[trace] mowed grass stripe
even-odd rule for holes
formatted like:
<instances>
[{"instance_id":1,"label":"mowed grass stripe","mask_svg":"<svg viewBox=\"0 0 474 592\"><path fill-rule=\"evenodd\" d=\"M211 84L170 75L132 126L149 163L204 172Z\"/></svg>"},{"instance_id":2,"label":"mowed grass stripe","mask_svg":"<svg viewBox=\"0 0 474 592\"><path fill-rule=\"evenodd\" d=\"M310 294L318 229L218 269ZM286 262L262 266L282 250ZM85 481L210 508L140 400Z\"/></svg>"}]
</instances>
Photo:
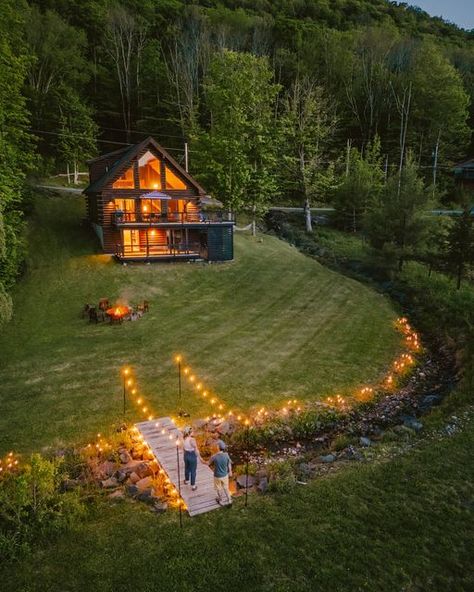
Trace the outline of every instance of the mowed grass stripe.
<instances>
[{"instance_id":1,"label":"mowed grass stripe","mask_svg":"<svg viewBox=\"0 0 474 592\"><path fill-rule=\"evenodd\" d=\"M82 200L69 197L38 198L31 226L32 245L27 274L15 291L15 318L0 334L0 452L10 449L30 450L89 437L121 418L120 366L130 364L135 368L141 393L156 414L169 415L176 411L177 373L171 355L181 351L200 377L231 406L278 405L289 392L303 399L312 399L347 390L378 377L398 351L400 340L391 324L397 314L385 299L361 284L326 269L280 240L267 236L257 239L236 233L235 241L236 261L221 265L189 264L120 266L98 252L94 237L78 224L84 213ZM122 298L132 303L148 298L152 310L141 320L119 326L91 325L79 315L85 302L97 302L100 297ZM208 415L209 407L186 386L184 394L187 409L195 416ZM141 418L130 403L126 418L133 421Z\"/></svg>"}]
</instances>

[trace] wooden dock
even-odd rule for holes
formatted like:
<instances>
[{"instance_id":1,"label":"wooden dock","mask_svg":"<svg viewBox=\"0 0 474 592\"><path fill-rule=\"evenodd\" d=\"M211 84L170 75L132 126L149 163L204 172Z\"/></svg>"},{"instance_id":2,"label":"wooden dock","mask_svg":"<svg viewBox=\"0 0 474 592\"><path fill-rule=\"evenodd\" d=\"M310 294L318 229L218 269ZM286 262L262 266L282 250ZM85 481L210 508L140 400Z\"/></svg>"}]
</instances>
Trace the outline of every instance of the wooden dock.
<instances>
[{"instance_id":1,"label":"wooden dock","mask_svg":"<svg viewBox=\"0 0 474 592\"><path fill-rule=\"evenodd\" d=\"M178 468L176 446L176 441L178 437L180 442L179 451L180 478L181 484L181 497L185 504L190 516L195 516L221 507L216 500L213 472L208 466L198 461L196 482L197 490L192 492L190 484L184 486L184 463L181 432L168 416L151 421L140 422L135 425L137 429L151 449L160 467L164 470L174 487L178 490Z\"/></svg>"}]
</instances>

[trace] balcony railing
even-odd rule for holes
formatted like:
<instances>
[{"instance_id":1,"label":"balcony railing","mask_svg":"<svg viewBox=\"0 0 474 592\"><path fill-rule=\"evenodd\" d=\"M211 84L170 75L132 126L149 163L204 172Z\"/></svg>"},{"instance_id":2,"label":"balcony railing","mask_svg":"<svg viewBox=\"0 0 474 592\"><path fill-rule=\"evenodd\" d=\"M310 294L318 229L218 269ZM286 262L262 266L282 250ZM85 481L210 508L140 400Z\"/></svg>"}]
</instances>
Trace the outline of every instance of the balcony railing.
<instances>
[{"instance_id":1,"label":"balcony railing","mask_svg":"<svg viewBox=\"0 0 474 592\"><path fill-rule=\"evenodd\" d=\"M130 245L116 244L115 255L121 259L168 258L186 258L187 256L195 258L201 256L201 246L199 242L182 242L174 244L160 243L155 243L139 245Z\"/></svg>"},{"instance_id":2,"label":"balcony railing","mask_svg":"<svg viewBox=\"0 0 474 592\"><path fill-rule=\"evenodd\" d=\"M169 212L165 214L155 213L131 212L115 211L113 220L116 225L122 225L139 223L146 224L161 224L176 223L180 224L193 223L212 223L233 222L233 216L228 212L201 212L173 213Z\"/></svg>"}]
</instances>

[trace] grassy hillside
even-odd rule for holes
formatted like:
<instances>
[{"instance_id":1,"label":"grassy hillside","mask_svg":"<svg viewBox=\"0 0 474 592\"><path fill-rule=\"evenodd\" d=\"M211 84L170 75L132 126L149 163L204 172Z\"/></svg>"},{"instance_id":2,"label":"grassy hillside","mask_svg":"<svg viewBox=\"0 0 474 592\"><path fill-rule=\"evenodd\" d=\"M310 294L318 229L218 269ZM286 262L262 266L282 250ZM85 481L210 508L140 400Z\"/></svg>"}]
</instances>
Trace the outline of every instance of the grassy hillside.
<instances>
[{"instance_id":1,"label":"grassy hillside","mask_svg":"<svg viewBox=\"0 0 474 592\"><path fill-rule=\"evenodd\" d=\"M1 380L0 415L0 453L12 448L24 452L88 437L120 417L121 405L120 367L125 363L134 366L141 391L156 414L176 412L176 371L171 357L180 351L207 386L228 403L246 409L257 404L278 404L290 395L307 400L339 392L377 378L389 364L399 346L399 338L391 325L396 313L386 299L362 285L325 269L283 242L267 236L257 240L247 236L236 235L236 261L223 265L188 264L120 266L105 255L96 254L95 240L78 222L84 214L81 197L39 197L31 227L31 251L28 272L15 291L15 317L0 335ZM92 325L79 317L85 302L98 302L100 297L121 298L133 303L146 298L151 302L151 311L137 322L114 326L107 324ZM187 389L185 393L185 407L195 415L207 415L210 410ZM138 418L130 408L128 419Z\"/></svg>"}]
</instances>

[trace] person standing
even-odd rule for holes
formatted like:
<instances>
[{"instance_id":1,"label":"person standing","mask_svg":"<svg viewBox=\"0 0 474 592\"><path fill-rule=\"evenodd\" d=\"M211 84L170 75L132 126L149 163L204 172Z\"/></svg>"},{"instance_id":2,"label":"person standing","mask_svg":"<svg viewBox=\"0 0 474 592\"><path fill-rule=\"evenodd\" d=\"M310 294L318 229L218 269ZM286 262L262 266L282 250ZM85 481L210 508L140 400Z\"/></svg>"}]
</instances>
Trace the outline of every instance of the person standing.
<instances>
[{"instance_id":1,"label":"person standing","mask_svg":"<svg viewBox=\"0 0 474 592\"><path fill-rule=\"evenodd\" d=\"M231 460L226 450L227 448L225 443L221 439L218 442L219 451L210 458L208 465L213 467L214 477L214 486L217 494L216 501L222 505L232 505L232 498L229 489L229 476L232 476L232 465Z\"/></svg>"},{"instance_id":2,"label":"person standing","mask_svg":"<svg viewBox=\"0 0 474 592\"><path fill-rule=\"evenodd\" d=\"M192 491L197 490L196 479L197 465L198 457L203 462L198 449L197 443L193 435L193 431L191 427L184 429L183 436L184 436L183 443L184 456L185 476L184 484L187 485L190 481Z\"/></svg>"}]
</instances>

